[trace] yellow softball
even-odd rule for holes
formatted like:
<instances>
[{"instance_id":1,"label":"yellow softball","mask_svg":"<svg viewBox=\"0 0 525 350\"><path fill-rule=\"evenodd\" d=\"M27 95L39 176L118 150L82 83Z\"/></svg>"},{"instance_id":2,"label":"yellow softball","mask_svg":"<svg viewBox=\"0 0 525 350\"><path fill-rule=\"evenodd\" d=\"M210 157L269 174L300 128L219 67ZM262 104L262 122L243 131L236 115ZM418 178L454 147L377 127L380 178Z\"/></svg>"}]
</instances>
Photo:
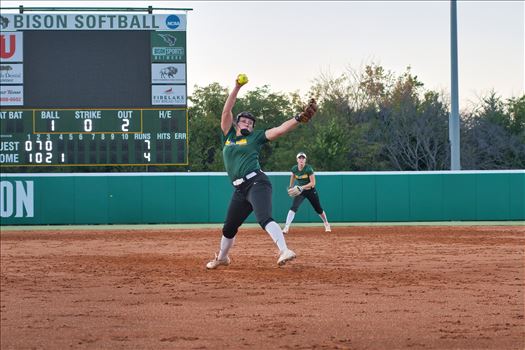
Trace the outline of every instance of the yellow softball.
<instances>
[{"instance_id":1,"label":"yellow softball","mask_svg":"<svg viewBox=\"0 0 525 350\"><path fill-rule=\"evenodd\" d=\"M237 76L237 82L239 85L243 85L247 83L248 83L248 78L246 74L245 74L242 73Z\"/></svg>"}]
</instances>

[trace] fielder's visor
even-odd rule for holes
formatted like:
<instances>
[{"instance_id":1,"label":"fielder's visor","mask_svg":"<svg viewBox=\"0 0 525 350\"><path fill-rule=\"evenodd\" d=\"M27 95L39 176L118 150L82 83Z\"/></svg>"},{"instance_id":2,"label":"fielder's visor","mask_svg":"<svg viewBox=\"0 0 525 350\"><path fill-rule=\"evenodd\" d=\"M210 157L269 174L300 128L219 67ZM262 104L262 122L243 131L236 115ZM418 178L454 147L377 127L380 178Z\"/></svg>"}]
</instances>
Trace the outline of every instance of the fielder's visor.
<instances>
[{"instance_id":1,"label":"fielder's visor","mask_svg":"<svg viewBox=\"0 0 525 350\"><path fill-rule=\"evenodd\" d=\"M299 152L296 157L297 159L301 157L304 157L306 159L307 157L305 153L303 152Z\"/></svg>"}]
</instances>

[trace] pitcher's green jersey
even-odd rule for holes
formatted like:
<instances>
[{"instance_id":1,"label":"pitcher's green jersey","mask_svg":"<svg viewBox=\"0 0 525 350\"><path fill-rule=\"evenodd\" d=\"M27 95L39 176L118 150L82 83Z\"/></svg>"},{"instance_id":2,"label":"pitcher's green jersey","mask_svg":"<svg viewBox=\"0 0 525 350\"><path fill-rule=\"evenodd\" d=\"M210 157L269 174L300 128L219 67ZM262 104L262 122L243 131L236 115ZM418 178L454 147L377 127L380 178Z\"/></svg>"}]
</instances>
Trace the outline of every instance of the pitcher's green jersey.
<instances>
[{"instance_id":1,"label":"pitcher's green jersey","mask_svg":"<svg viewBox=\"0 0 525 350\"><path fill-rule=\"evenodd\" d=\"M309 176L315 173L314 172L313 167L308 164L306 164L303 169L299 172L298 165L293 166L291 171L294 175L297 185L302 186L307 185L310 181Z\"/></svg>"},{"instance_id":2,"label":"pitcher's green jersey","mask_svg":"<svg viewBox=\"0 0 525 350\"><path fill-rule=\"evenodd\" d=\"M236 131L233 125L226 136L222 135L223 149L223 157L226 170L231 181L241 178L253 171L261 169L259 162L259 153L263 145L269 141L265 135L265 130L254 130L249 136L236 136Z\"/></svg>"}]
</instances>

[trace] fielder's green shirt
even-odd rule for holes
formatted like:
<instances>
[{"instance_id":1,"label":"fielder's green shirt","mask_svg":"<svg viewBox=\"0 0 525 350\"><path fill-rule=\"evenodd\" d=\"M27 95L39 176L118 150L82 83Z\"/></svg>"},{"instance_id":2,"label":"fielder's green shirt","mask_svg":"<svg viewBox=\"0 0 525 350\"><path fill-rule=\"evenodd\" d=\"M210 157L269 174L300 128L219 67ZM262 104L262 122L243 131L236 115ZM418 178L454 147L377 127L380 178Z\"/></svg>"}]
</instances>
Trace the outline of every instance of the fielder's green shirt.
<instances>
[{"instance_id":1,"label":"fielder's green shirt","mask_svg":"<svg viewBox=\"0 0 525 350\"><path fill-rule=\"evenodd\" d=\"M265 130L254 130L249 136L236 136L235 128L232 126L230 130L226 136L222 135L223 149L223 157L226 170L231 181L241 178L253 171L261 169L259 162L259 153L263 145L269 141L265 135Z\"/></svg>"},{"instance_id":2,"label":"fielder's green shirt","mask_svg":"<svg viewBox=\"0 0 525 350\"><path fill-rule=\"evenodd\" d=\"M310 181L309 176L315 173L314 172L313 167L308 164L306 164L303 169L299 172L298 165L293 166L291 171L294 175L296 182L299 186L303 186L309 183Z\"/></svg>"}]
</instances>

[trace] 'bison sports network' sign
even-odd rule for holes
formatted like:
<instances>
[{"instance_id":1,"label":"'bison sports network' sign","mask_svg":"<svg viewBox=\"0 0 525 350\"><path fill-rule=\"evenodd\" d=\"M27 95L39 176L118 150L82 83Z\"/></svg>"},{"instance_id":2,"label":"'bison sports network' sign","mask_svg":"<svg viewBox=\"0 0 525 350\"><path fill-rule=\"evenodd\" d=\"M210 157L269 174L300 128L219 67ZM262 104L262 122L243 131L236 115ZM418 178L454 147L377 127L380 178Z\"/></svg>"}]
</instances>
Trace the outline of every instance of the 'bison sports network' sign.
<instances>
[{"instance_id":1,"label":"'bison sports network' sign","mask_svg":"<svg viewBox=\"0 0 525 350\"><path fill-rule=\"evenodd\" d=\"M117 14L14 14L2 14L0 20L2 31L33 30L141 30L149 30L186 31L186 15L155 15L145 14L141 15Z\"/></svg>"}]
</instances>

